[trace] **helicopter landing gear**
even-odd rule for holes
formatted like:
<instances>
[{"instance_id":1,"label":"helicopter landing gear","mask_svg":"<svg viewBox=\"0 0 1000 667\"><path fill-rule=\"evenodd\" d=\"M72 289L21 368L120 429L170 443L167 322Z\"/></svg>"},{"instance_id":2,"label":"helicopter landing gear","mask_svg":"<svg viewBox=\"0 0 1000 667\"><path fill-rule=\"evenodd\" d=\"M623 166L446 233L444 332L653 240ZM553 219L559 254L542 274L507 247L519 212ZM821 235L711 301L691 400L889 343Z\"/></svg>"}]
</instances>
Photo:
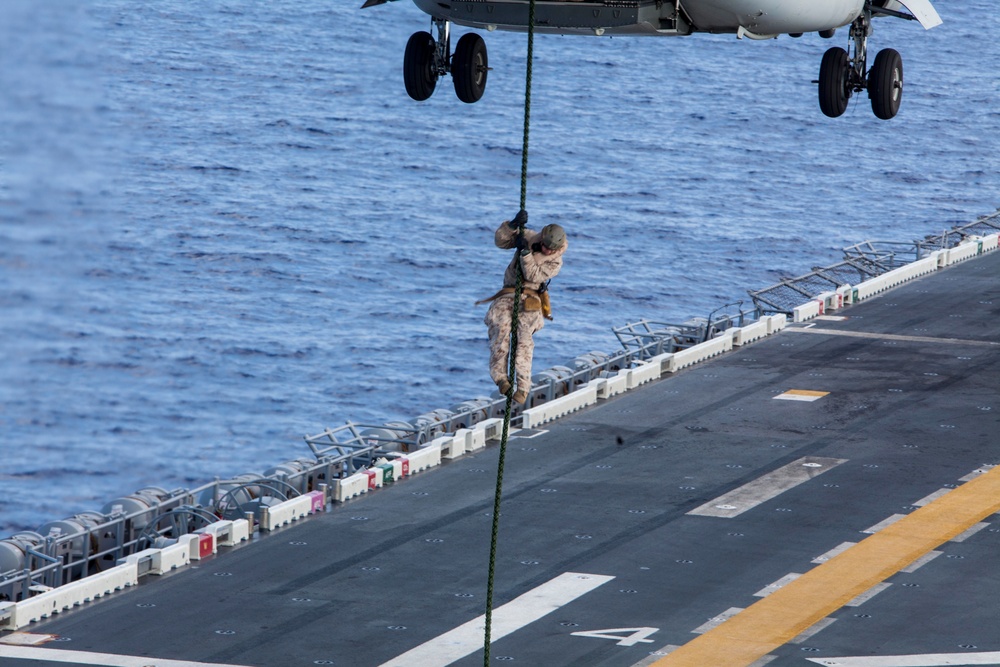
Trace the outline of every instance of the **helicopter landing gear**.
<instances>
[{"instance_id":1,"label":"helicopter landing gear","mask_svg":"<svg viewBox=\"0 0 1000 667\"><path fill-rule=\"evenodd\" d=\"M850 79L851 71L848 54L842 47L832 47L827 50L822 58L819 77L819 101L822 112L829 117L838 117L846 111L852 91Z\"/></svg>"},{"instance_id":2,"label":"helicopter landing gear","mask_svg":"<svg viewBox=\"0 0 1000 667\"><path fill-rule=\"evenodd\" d=\"M457 44L455 52L452 58L451 69L456 94L461 101L467 103L474 103L481 98L485 90L488 72L488 62L486 45L482 37L475 33L467 33L460 38Z\"/></svg>"},{"instance_id":3,"label":"helicopter landing gear","mask_svg":"<svg viewBox=\"0 0 1000 667\"><path fill-rule=\"evenodd\" d=\"M867 9L851 24L850 35L853 41L853 55L839 47L831 47L823 56L819 75L819 101L822 112L829 117L838 117L846 111L849 100L853 93L867 90L874 114L880 119L887 120L895 116L900 106L903 83L902 59L898 52L892 49L885 49L879 52L871 69L867 70L867 41L871 31L871 13Z\"/></svg>"},{"instance_id":4,"label":"helicopter landing gear","mask_svg":"<svg viewBox=\"0 0 1000 667\"><path fill-rule=\"evenodd\" d=\"M426 32L416 32L409 38L404 55L404 65L403 70L405 87L408 94L414 100L423 101L429 98L435 89L438 76L434 61L436 48L433 36Z\"/></svg>"},{"instance_id":5,"label":"helicopter landing gear","mask_svg":"<svg viewBox=\"0 0 1000 667\"><path fill-rule=\"evenodd\" d=\"M885 120L893 118L898 111L901 101L903 78L902 60L900 54L892 49L883 49L876 56L873 66L869 72L868 85L868 92L874 114L879 118Z\"/></svg>"},{"instance_id":6,"label":"helicopter landing gear","mask_svg":"<svg viewBox=\"0 0 1000 667\"><path fill-rule=\"evenodd\" d=\"M404 55L403 73L406 90L411 98L418 101L425 101L433 94L438 79L450 72L452 76L456 94L462 102L471 103L478 101L484 93L489 69L486 43L477 33L464 34L459 40L453 56L450 49L450 22L440 19L431 19L437 31L437 38L427 32L416 32L409 38Z\"/></svg>"}]
</instances>

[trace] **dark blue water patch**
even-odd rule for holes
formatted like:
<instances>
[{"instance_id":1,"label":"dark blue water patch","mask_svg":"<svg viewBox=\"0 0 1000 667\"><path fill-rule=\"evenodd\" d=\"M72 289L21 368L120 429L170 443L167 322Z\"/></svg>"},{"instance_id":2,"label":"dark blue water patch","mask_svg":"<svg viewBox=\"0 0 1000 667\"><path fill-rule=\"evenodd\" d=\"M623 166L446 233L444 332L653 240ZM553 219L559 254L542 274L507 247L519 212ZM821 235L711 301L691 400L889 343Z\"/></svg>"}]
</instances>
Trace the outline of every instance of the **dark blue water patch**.
<instances>
[{"instance_id":1,"label":"dark blue water patch","mask_svg":"<svg viewBox=\"0 0 1000 667\"><path fill-rule=\"evenodd\" d=\"M16 292L4 293L0 292L0 306L7 307L14 307L29 304L35 300L35 296L29 292L15 291Z\"/></svg>"},{"instance_id":2,"label":"dark blue water patch","mask_svg":"<svg viewBox=\"0 0 1000 667\"><path fill-rule=\"evenodd\" d=\"M85 467L44 467L34 469L8 472L5 476L13 480L24 479L43 480L52 481L59 478L66 477L74 478L77 477L103 477L112 476L117 473L113 470L95 470Z\"/></svg>"},{"instance_id":3,"label":"dark blue water patch","mask_svg":"<svg viewBox=\"0 0 1000 667\"><path fill-rule=\"evenodd\" d=\"M496 152L505 153L520 158L522 154L522 146L508 146L487 144L483 144L483 148L487 151L493 153L498 153Z\"/></svg>"},{"instance_id":4,"label":"dark blue water patch","mask_svg":"<svg viewBox=\"0 0 1000 667\"><path fill-rule=\"evenodd\" d=\"M309 356L310 352L306 350L278 351L270 351L252 348L238 348L229 347L221 350L221 354L248 357L254 357L258 356L268 358L297 359L303 359Z\"/></svg>"},{"instance_id":5,"label":"dark blue water patch","mask_svg":"<svg viewBox=\"0 0 1000 667\"><path fill-rule=\"evenodd\" d=\"M245 171L240 168L227 165L196 165L192 166L189 166L188 169L200 172L228 172L237 173Z\"/></svg>"}]
</instances>

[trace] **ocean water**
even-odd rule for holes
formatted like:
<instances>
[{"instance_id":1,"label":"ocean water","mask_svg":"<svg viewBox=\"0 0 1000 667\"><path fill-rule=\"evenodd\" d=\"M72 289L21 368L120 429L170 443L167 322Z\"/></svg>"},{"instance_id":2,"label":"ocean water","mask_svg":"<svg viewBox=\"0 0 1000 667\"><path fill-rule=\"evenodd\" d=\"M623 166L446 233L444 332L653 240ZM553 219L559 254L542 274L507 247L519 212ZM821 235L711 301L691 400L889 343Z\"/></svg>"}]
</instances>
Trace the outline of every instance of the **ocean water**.
<instances>
[{"instance_id":1,"label":"ocean water","mask_svg":"<svg viewBox=\"0 0 1000 667\"><path fill-rule=\"evenodd\" d=\"M350 420L372 423L403 419L491 392L482 308L472 302L497 290L508 255L492 247L492 229L518 210L526 38L519 34L486 33L492 69L484 100L469 106L456 100L448 78L425 104L407 98L400 74L407 36L430 25L428 18L407 1L360 11L360 1L180 2L5 0L0 5L0 536L86 511L143 486L188 487L309 454L301 436ZM990 1L939 2L943 25L925 33L915 22L879 19L870 48L894 47L903 54L907 85L901 112L889 123L875 119L864 95L838 120L820 114L814 84L823 50L848 43L845 29L829 42L815 35L759 42L701 35L683 39L536 36L527 206L533 227L559 221L571 235L565 268L553 285L555 319L536 338L536 372L590 350L617 350L611 328L642 317L675 323L747 296L745 292L838 260L843 246L869 239L910 241L993 212L1000 204L1000 19Z\"/></svg>"}]
</instances>

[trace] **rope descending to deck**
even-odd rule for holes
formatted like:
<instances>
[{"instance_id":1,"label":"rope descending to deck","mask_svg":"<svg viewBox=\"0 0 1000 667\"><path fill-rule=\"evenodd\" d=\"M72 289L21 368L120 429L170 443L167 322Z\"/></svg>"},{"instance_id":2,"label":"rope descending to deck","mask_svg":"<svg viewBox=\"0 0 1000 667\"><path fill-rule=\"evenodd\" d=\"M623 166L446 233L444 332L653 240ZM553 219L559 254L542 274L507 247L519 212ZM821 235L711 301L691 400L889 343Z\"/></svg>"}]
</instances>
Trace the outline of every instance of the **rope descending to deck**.
<instances>
[{"instance_id":1,"label":"rope descending to deck","mask_svg":"<svg viewBox=\"0 0 1000 667\"><path fill-rule=\"evenodd\" d=\"M514 387L512 383L506 394L506 400L498 463L498 469L492 521L492 528L485 619L484 656L484 667L490 666L491 633L495 566L505 457L510 425ZM520 207L523 211L526 207L528 154L534 30L535 0L530 0L529 6L525 93L520 193ZM516 371L515 364L518 341L519 311L524 279L522 266L517 262L515 289L513 300L511 332L510 337L508 377L515 378ZM519 239L518 248L523 247L524 235L524 224L519 227Z\"/></svg>"}]
</instances>

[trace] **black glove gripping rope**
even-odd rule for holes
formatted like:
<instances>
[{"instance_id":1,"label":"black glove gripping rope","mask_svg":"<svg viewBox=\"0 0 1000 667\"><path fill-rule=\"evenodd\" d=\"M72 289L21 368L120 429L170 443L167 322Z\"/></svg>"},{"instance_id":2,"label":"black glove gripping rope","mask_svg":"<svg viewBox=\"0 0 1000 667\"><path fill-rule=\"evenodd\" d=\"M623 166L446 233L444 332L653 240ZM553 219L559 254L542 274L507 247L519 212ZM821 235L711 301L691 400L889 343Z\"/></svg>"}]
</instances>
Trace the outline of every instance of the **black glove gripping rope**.
<instances>
[{"instance_id":1,"label":"black glove gripping rope","mask_svg":"<svg viewBox=\"0 0 1000 667\"><path fill-rule=\"evenodd\" d=\"M495 566L505 455L509 432L514 388L512 383L506 394L506 402L499 455L497 479L492 521L492 529L485 618L484 667L490 667L491 629ZM529 7L523 135L520 193L520 209L526 210L526 196L532 71L535 0L530 0ZM524 278L520 261L518 261L513 301L509 356L508 377L514 379L516 374L515 364L518 341L519 314ZM524 227L522 223L519 227L519 248L524 246Z\"/></svg>"}]
</instances>

